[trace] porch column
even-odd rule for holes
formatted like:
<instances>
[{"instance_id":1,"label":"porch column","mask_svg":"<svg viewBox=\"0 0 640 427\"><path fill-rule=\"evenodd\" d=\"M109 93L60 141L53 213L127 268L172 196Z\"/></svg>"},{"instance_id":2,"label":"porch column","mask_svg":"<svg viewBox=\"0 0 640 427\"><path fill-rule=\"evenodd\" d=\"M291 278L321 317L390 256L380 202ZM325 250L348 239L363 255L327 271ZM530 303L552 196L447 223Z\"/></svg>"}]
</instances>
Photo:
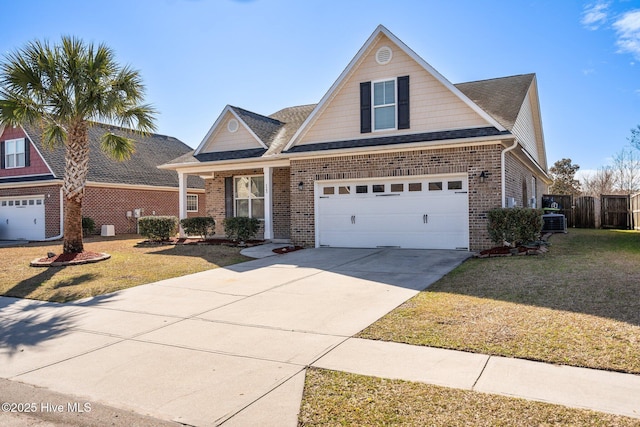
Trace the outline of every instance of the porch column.
<instances>
[{"instance_id":1,"label":"porch column","mask_svg":"<svg viewBox=\"0 0 640 427\"><path fill-rule=\"evenodd\" d=\"M264 240L273 239L273 229L272 206L272 167L263 167L264 175Z\"/></svg>"},{"instance_id":2,"label":"porch column","mask_svg":"<svg viewBox=\"0 0 640 427\"><path fill-rule=\"evenodd\" d=\"M187 218L187 176L182 172L178 172L179 188L179 219ZM180 237L186 237L181 225L179 225L179 233Z\"/></svg>"}]
</instances>

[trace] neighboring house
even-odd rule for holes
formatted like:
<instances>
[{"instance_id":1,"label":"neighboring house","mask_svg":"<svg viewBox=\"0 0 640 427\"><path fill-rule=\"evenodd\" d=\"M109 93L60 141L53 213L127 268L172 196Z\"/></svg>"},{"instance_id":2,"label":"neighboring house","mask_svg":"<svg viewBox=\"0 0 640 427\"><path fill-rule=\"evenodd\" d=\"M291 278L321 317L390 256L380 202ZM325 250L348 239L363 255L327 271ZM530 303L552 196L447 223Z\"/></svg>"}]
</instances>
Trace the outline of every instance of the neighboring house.
<instances>
[{"instance_id":1,"label":"neighboring house","mask_svg":"<svg viewBox=\"0 0 640 427\"><path fill-rule=\"evenodd\" d=\"M384 27L379 26L317 105L287 108L266 117L230 105L224 109L197 149L160 167L177 171L182 187L188 175L205 177L207 213L215 217L221 234L222 218L232 216L252 216L262 220L264 238L269 239L286 239L303 246L428 248L478 250L492 245L487 232L487 211L500 206L538 206L549 182L535 74L520 75L453 85Z\"/></svg>"},{"instance_id":2,"label":"neighboring house","mask_svg":"<svg viewBox=\"0 0 640 427\"><path fill-rule=\"evenodd\" d=\"M83 205L83 216L94 219L99 233L102 225L114 225L116 234L137 232L137 215L178 215L179 196L177 176L171 171L159 170L157 166L192 150L176 138L155 134L144 136L127 134L136 140L135 152L129 160L119 162L111 159L100 150L100 137L107 129L115 133L126 134L126 129L95 123L89 130L90 152L89 170ZM63 147L52 150L43 146L41 131L36 127L0 127L0 240L41 240L62 237L62 186L65 164ZM190 177L187 194L188 215L204 215L206 206L203 180L197 177Z\"/></svg>"}]
</instances>

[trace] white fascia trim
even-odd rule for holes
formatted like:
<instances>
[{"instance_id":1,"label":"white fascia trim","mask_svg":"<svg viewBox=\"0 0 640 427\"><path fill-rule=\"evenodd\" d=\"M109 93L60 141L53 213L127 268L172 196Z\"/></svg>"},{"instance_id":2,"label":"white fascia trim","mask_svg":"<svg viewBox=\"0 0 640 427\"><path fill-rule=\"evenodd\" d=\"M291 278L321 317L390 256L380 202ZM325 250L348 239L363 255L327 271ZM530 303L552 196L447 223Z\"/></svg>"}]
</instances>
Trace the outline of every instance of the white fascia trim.
<instances>
[{"instance_id":1,"label":"white fascia trim","mask_svg":"<svg viewBox=\"0 0 640 427\"><path fill-rule=\"evenodd\" d=\"M156 191L178 191L178 187L164 186L141 185L133 184L129 184L107 183L101 182L87 181L86 186L90 187L101 188L107 188L120 189L133 190ZM204 193L205 189L189 188L186 191L196 193Z\"/></svg>"},{"instance_id":2,"label":"white fascia trim","mask_svg":"<svg viewBox=\"0 0 640 427\"><path fill-rule=\"evenodd\" d=\"M254 160L243 159L224 161L224 163L219 162L212 162L195 165L191 163L172 165L171 169L173 169L181 173L197 175L202 173L213 172L218 172L234 170L251 169L267 167L290 167L290 162L288 158L280 158L276 160L267 160L259 157Z\"/></svg>"},{"instance_id":3,"label":"white fascia trim","mask_svg":"<svg viewBox=\"0 0 640 427\"><path fill-rule=\"evenodd\" d=\"M283 151L290 149L295 143L298 138L305 132L307 127L332 96L337 89L347 77L368 49L369 49L380 33L386 36L402 50L419 64L474 111L497 129L501 131L507 130L502 125L486 112L465 95L435 69L418 55L385 27L383 25L379 25L348 65L297 131L286 146Z\"/></svg>"},{"instance_id":4,"label":"white fascia trim","mask_svg":"<svg viewBox=\"0 0 640 427\"><path fill-rule=\"evenodd\" d=\"M44 163L48 169L51 174L56 178L58 178L57 177L55 173L48 163L45 158L35 144L32 143L31 145L34 147L40 158ZM33 141L33 139L27 132L23 127L21 127L24 133L29 139L31 141Z\"/></svg>"},{"instance_id":5,"label":"white fascia trim","mask_svg":"<svg viewBox=\"0 0 640 427\"><path fill-rule=\"evenodd\" d=\"M209 139L216 131L221 124L224 118L227 113L231 113L245 128L252 136L263 148L268 149L268 147L260 139L251 129L244 120L242 120L234 110L232 106L227 104L212 126L209 130L200 144L194 152L194 156L199 154L204 148L206 146Z\"/></svg>"},{"instance_id":6,"label":"white fascia trim","mask_svg":"<svg viewBox=\"0 0 640 427\"><path fill-rule=\"evenodd\" d=\"M42 187L56 185L62 185L63 181L58 179L52 179L54 180L23 182L0 183L0 188L23 188L38 187Z\"/></svg>"}]
</instances>

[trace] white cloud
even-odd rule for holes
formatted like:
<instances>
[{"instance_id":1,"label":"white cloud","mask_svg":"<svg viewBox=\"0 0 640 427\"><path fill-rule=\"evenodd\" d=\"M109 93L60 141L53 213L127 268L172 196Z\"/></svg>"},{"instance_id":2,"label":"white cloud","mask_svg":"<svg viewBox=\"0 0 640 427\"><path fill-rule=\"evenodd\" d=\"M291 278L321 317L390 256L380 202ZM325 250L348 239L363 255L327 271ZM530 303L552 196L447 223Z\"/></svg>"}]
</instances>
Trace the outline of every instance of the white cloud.
<instances>
[{"instance_id":1,"label":"white cloud","mask_svg":"<svg viewBox=\"0 0 640 427\"><path fill-rule=\"evenodd\" d=\"M613 23L613 27L617 33L618 39L616 43L620 53L630 53L640 60L640 9L631 11L625 13Z\"/></svg>"},{"instance_id":2,"label":"white cloud","mask_svg":"<svg viewBox=\"0 0 640 427\"><path fill-rule=\"evenodd\" d=\"M596 30L606 22L608 18L608 10L610 3L605 1L598 1L598 2L589 4L584 8L582 16L581 22L583 26L590 30Z\"/></svg>"}]
</instances>

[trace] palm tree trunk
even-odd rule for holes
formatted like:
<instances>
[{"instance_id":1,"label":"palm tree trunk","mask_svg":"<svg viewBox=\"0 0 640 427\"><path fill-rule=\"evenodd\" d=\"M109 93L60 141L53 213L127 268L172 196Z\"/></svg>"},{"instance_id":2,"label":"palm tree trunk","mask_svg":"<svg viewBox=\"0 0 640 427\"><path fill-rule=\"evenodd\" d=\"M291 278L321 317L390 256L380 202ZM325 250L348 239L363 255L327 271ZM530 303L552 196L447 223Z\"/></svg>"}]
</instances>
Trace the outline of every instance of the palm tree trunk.
<instances>
[{"instance_id":1,"label":"palm tree trunk","mask_svg":"<svg viewBox=\"0 0 640 427\"><path fill-rule=\"evenodd\" d=\"M80 121L72 124L68 130L65 159L65 172L63 186L63 192L65 197L63 249L63 253L79 253L83 251L82 220L82 203L88 170L89 151L88 138L88 127L86 122Z\"/></svg>"}]
</instances>

